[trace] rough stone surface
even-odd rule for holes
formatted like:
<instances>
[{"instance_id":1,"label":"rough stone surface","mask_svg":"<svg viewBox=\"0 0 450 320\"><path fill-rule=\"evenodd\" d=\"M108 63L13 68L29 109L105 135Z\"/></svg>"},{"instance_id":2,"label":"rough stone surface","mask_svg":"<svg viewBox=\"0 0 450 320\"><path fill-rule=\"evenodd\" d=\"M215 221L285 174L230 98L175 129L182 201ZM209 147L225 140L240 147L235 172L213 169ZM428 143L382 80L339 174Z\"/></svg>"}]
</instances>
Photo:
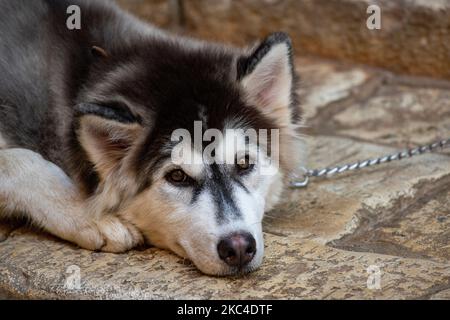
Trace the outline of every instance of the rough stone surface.
<instances>
[{"instance_id":1,"label":"rough stone surface","mask_svg":"<svg viewBox=\"0 0 450 320\"><path fill-rule=\"evenodd\" d=\"M300 81L300 93L302 100L302 104L304 111L304 115L308 120L308 127L312 126L309 122L325 110L327 114L333 113L339 111L344 101L357 101L368 98L378 87L383 78L378 73L371 70L359 68L348 64L339 64L324 60L318 60L317 58L297 57L296 62L297 68L301 76Z\"/></svg>"},{"instance_id":2,"label":"rough stone surface","mask_svg":"<svg viewBox=\"0 0 450 320\"><path fill-rule=\"evenodd\" d=\"M193 267L170 253L154 249L118 255L102 253L96 253L80 250L51 238L18 230L1 248L1 260L0 277L2 285L13 296L33 298L105 298L124 299L128 298L151 299L183 298L196 299L211 299L216 298L233 299L237 297L244 299L261 298L298 298L328 299L343 298L409 298L426 296L433 292L436 286L450 286L450 265L421 259L411 259L392 256L345 251L321 245L309 240L299 239L295 236L280 236L266 233L267 252L264 265L257 271L242 278L216 278L202 275ZM64 288L71 265L79 266L81 273L81 290ZM367 267L377 265L381 270L381 289L367 289L368 274Z\"/></svg>"},{"instance_id":3,"label":"rough stone surface","mask_svg":"<svg viewBox=\"0 0 450 320\"><path fill-rule=\"evenodd\" d=\"M10 234L11 227L0 226L0 298L45 298L66 299L70 298L157 299L187 298L192 299L233 298L334 299L450 299L450 155L444 152L435 152L417 157L327 179L312 180L307 189L287 191L282 205L267 214L264 224L266 247L265 261L259 270L243 277L221 278L205 276L188 262L168 252L152 248L119 255L86 251L49 236L31 231L23 227L16 229ZM377 70L302 57L296 61L302 77L301 97L304 102L310 167L320 167L374 157L407 146L431 141L438 137L450 136L449 87L446 82L424 83L419 79L406 79ZM80 290L64 287L72 272L71 266L80 267L81 285ZM369 278L368 267L381 270L380 289L369 289L367 285Z\"/></svg>"},{"instance_id":4,"label":"rough stone surface","mask_svg":"<svg viewBox=\"0 0 450 320\"><path fill-rule=\"evenodd\" d=\"M352 105L333 119L337 130L340 134L345 135L389 145L416 144L422 144L429 143L438 138L444 138L450 129L450 90L434 89L436 88L410 87L399 85L395 86L382 86L375 95L363 103Z\"/></svg>"},{"instance_id":5,"label":"rough stone surface","mask_svg":"<svg viewBox=\"0 0 450 320\"><path fill-rule=\"evenodd\" d=\"M140 0L120 0L122 5L144 18L163 26L173 25L170 21L180 21L179 31L211 40L228 42L239 45L245 45L272 32L280 30L288 32L292 36L297 54L310 53L327 57L360 62L399 72L417 75L424 75L450 79L450 41L450 3L445 0L404 0L400 1L380 0L244 0L237 1L227 0L181 0L183 13L181 18L173 19L177 16L176 9L169 10L167 5L160 0L156 1ZM369 30L366 26L366 21L369 16L366 11L370 4L377 4L381 10L381 30Z\"/></svg>"},{"instance_id":6,"label":"rough stone surface","mask_svg":"<svg viewBox=\"0 0 450 320\"><path fill-rule=\"evenodd\" d=\"M331 135L398 148L411 147L447 138L450 130L450 82L432 80L423 78L400 77L384 71L332 63L327 61L301 58L297 62L298 68L302 77L302 85L301 89L307 122L306 132L312 135ZM442 152L450 156L448 149Z\"/></svg>"},{"instance_id":7,"label":"rough stone surface","mask_svg":"<svg viewBox=\"0 0 450 320\"><path fill-rule=\"evenodd\" d=\"M270 230L288 234L301 232L303 237L310 239L312 238L323 243L338 239L347 234L353 233L360 224L362 219L374 216L379 219L400 207L407 206L424 197L430 193L435 194L450 184L450 161L446 155L425 155L413 159L409 159L407 163L398 162L367 169L363 172L343 174L332 179L313 180L308 188L304 190L294 190L287 192L285 200L286 204L269 214L267 220ZM376 156L381 154L392 153L393 149L370 144L363 144L347 139L320 136L313 139L310 148L310 167L324 167L328 165L351 162ZM325 153L332 153L335 157L324 157Z\"/></svg>"},{"instance_id":8,"label":"rough stone surface","mask_svg":"<svg viewBox=\"0 0 450 320\"><path fill-rule=\"evenodd\" d=\"M450 191L447 187L450 183L450 179L446 178L436 183L432 192L419 190L427 186L423 185L416 189L417 193L413 199L406 200L402 198L394 202L398 210L389 210L377 208L374 213L364 212L361 218L362 222L356 231L333 243L336 247L360 251L371 251L400 256L414 257L445 262L450 261Z\"/></svg>"},{"instance_id":9,"label":"rough stone surface","mask_svg":"<svg viewBox=\"0 0 450 320\"><path fill-rule=\"evenodd\" d=\"M450 290L446 290L442 291L439 291L439 292L435 294L430 297L431 300L450 300Z\"/></svg>"}]
</instances>

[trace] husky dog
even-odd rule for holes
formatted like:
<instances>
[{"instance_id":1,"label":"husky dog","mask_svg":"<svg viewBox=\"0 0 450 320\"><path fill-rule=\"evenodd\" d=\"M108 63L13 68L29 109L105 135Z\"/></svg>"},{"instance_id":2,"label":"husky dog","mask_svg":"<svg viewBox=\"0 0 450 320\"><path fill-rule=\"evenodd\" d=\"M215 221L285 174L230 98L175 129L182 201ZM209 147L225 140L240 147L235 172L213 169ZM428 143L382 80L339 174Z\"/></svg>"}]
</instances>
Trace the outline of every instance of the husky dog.
<instances>
[{"instance_id":1,"label":"husky dog","mask_svg":"<svg viewBox=\"0 0 450 320\"><path fill-rule=\"evenodd\" d=\"M297 165L303 150L297 133L301 118L296 93L297 78L294 69L291 41L285 33L274 33L251 49L240 49L174 36L144 23L124 12L107 0L0 0L0 218L7 219L21 216L49 233L88 249L110 252L122 252L144 243L167 249L190 260L205 274L224 275L249 272L261 265L264 249L262 227L263 214L278 202L288 173ZM172 160L173 132L181 128L193 134L195 121L201 121L203 129L214 128L225 134L227 129L279 129L279 163L273 174L262 174L258 169L268 157L259 156L267 146L234 151L231 156L236 160L232 165L204 162L200 164L176 163ZM67 7L77 5L81 10L81 29L69 30Z\"/></svg>"}]
</instances>

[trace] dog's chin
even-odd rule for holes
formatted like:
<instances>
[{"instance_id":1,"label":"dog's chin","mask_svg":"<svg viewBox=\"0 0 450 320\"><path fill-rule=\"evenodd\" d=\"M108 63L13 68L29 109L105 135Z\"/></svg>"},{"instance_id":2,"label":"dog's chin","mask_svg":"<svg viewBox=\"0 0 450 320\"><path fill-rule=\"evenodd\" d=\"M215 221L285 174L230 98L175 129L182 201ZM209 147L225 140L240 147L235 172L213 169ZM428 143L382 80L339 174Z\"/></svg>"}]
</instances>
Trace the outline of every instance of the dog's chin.
<instances>
[{"instance_id":1,"label":"dog's chin","mask_svg":"<svg viewBox=\"0 0 450 320\"><path fill-rule=\"evenodd\" d=\"M260 265L255 265L257 264L253 265L249 265L243 268L232 268L228 267L226 271L218 274L214 274L217 276L235 276L239 277L251 273L259 268Z\"/></svg>"},{"instance_id":2,"label":"dog's chin","mask_svg":"<svg viewBox=\"0 0 450 320\"><path fill-rule=\"evenodd\" d=\"M205 267L194 262L193 263L197 268L199 270L203 273L210 276L225 277L234 277L232 276L238 277L243 276L252 272L258 269L260 265L256 264L251 264L242 268L230 267L225 264L221 264L215 267L211 266Z\"/></svg>"}]
</instances>

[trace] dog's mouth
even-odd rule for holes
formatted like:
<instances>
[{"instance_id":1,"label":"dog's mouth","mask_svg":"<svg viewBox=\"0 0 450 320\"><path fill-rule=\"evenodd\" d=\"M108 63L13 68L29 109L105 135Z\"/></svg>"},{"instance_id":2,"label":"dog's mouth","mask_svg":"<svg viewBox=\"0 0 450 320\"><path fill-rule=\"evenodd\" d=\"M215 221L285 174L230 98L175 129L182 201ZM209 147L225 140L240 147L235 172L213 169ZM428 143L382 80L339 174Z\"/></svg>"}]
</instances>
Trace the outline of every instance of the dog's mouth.
<instances>
[{"instance_id":1,"label":"dog's mouth","mask_svg":"<svg viewBox=\"0 0 450 320\"><path fill-rule=\"evenodd\" d=\"M255 271L258 267L256 266L244 266L246 267L238 268L232 267L224 272L216 275L218 276L222 276L227 277L225 276L234 277L241 277L251 273Z\"/></svg>"},{"instance_id":2,"label":"dog's mouth","mask_svg":"<svg viewBox=\"0 0 450 320\"><path fill-rule=\"evenodd\" d=\"M192 265L196 267L199 271L205 274L210 276L223 277L241 277L251 273L258 269L258 266L248 265L247 265L243 267L230 267L226 265L219 265L216 269L216 270L211 271L210 269L206 270L201 266L197 264L191 259L188 258L188 259Z\"/></svg>"}]
</instances>

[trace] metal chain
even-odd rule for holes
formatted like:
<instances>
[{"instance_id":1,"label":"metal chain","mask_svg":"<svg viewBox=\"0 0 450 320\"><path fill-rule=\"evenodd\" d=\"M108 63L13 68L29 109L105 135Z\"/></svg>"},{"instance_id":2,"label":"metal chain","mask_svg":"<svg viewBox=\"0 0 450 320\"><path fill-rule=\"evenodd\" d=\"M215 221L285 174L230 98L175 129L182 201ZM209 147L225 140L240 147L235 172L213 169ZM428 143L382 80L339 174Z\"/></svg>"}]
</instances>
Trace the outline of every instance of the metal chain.
<instances>
[{"instance_id":1,"label":"metal chain","mask_svg":"<svg viewBox=\"0 0 450 320\"><path fill-rule=\"evenodd\" d=\"M364 168L397 160L400 160L429 152L439 148L450 147L450 138L442 140L433 143L408 149L392 154L372 159L370 159L349 164L341 165L329 168L317 169L312 170L304 168L300 168L303 172L303 180L294 180L301 178L297 175L294 175L290 183L290 187L297 188L305 187L308 185L310 177L328 177L340 173Z\"/></svg>"}]
</instances>

